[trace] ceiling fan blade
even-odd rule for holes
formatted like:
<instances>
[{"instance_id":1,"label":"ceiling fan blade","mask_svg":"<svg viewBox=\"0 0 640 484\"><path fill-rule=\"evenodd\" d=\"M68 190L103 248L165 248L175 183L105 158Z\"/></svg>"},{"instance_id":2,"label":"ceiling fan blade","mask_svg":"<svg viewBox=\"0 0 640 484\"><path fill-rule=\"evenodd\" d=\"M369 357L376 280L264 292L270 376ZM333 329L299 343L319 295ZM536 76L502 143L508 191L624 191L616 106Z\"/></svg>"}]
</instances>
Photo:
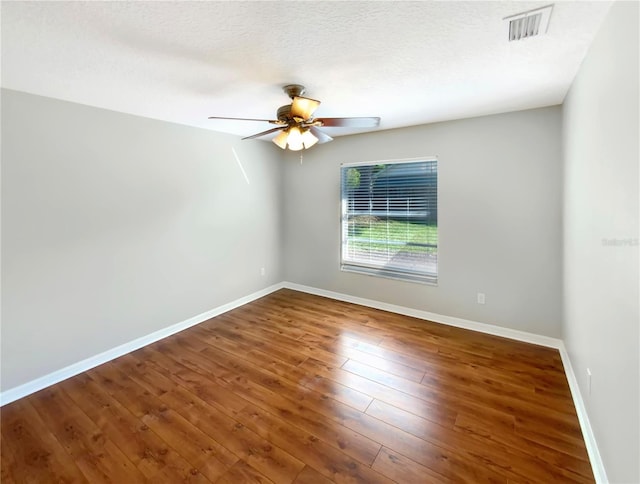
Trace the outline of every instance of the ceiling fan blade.
<instances>
[{"instance_id":1,"label":"ceiling fan blade","mask_svg":"<svg viewBox=\"0 0 640 484\"><path fill-rule=\"evenodd\" d=\"M319 144L329 142L333 140L333 138L323 132L316 127L312 125L309 129L312 134L318 138L318 142Z\"/></svg>"},{"instance_id":2,"label":"ceiling fan blade","mask_svg":"<svg viewBox=\"0 0 640 484\"><path fill-rule=\"evenodd\" d=\"M322 126L329 127L343 127L366 128L378 127L380 122L380 117L347 117L345 118L318 118L314 121L322 122Z\"/></svg>"},{"instance_id":3,"label":"ceiling fan blade","mask_svg":"<svg viewBox=\"0 0 640 484\"><path fill-rule=\"evenodd\" d=\"M223 117L210 116L208 119L230 120L247 121L253 121L268 122L273 124L277 124L280 122L276 120L263 119L245 118Z\"/></svg>"},{"instance_id":4,"label":"ceiling fan blade","mask_svg":"<svg viewBox=\"0 0 640 484\"><path fill-rule=\"evenodd\" d=\"M275 128L258 133L254 135L242 138L242 140L254 139L255 138L261 137L274 132L282 130L287 128L287 126L281 126Z\"/></svg>"},{"instance_id":5,"label":"ceiling fan blade","mask_svg":"<svg viewBox=\"0 0 640 484\"><path fill-rule=\"evenodd\" d=\"M321 103L316 100L299 96L295 96L292 103L291 108L291 117L298 117L304 120L310 119L314 112Z\"/></svg>"}]
</instances>

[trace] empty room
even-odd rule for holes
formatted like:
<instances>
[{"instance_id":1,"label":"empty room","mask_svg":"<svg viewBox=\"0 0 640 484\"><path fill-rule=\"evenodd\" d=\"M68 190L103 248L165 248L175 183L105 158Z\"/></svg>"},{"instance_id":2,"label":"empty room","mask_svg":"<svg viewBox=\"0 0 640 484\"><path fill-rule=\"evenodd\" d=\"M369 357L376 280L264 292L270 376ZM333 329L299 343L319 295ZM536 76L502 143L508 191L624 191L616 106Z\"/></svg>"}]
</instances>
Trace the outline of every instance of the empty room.
<instances>
[{"instance_id":1,"label":"empty room","mask_svg":"<svg viewBox=\"0 0 640 484\"><path fill-rule=\"evenodd\" d=\"M636 1L499 1L1 1L1 212L0 479L2 483L454 483L640 483L639 94L640 3Z\"/></svg>"}]
</instances>

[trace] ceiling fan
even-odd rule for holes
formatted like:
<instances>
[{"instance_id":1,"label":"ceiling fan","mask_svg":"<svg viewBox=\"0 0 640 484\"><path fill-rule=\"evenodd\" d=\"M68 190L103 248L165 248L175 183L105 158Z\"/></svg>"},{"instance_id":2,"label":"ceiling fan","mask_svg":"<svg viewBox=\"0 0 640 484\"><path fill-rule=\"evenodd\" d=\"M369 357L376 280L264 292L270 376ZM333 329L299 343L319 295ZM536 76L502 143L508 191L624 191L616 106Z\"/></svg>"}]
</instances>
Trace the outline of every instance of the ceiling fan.
<instances>
[{"instance_id":1,"label":"ceiling fan","mask_svg":"<svg viewBox=\"0 0 640 484\"><path fill-rule=\"evenodd\" d=\"M283 86L284 92L292 99L292 103L280 107L277 111L277 120L261 119L233 118L212 116L207 119L217 119L266 122L277 125L277 127L243 138L243 140L261 137L276 132L281 132L271 140L281 148L296 151L309 148L317 143L324 143L334 140L330 136L318 129L323 126L329 127L371 128L379 125L380 117L353 117L331 118L313 118L313 114L320 104L320 101L301 96L306 92L304 86L297 84Z\"/></svg>"}]
</instances>

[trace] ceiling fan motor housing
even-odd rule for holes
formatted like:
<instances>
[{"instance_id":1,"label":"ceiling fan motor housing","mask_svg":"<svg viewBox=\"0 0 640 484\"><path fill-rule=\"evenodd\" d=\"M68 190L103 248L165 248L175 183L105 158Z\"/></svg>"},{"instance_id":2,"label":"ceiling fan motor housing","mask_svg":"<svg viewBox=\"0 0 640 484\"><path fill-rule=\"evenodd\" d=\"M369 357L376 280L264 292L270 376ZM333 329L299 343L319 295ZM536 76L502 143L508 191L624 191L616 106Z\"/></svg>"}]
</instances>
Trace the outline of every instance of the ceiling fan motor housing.
<instances>
[{"instance_id":1,"label":"ceiling fan motor housing","mask_svg":"<svg viewBox=\"0 0 640 484\"><path fill-rule=\"evenodd\" d=\"M291 106L290 104L288 105L284 105L277 109L277 120L287 122L291 120Z\"/></svg>"}]
</instances>

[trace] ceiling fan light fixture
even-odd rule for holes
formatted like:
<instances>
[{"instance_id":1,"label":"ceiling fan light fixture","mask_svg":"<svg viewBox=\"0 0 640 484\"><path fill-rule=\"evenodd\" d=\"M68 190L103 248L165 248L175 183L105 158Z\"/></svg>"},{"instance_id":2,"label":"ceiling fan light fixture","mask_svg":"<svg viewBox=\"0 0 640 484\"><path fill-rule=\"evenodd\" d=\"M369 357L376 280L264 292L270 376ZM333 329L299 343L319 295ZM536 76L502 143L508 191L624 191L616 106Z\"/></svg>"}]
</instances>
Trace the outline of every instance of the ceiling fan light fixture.
<instances>
[{"instance_id":1,"label":"ceiling fan light fixture","mask_svg":"<svg viewBox=\"0 0 640 484\"><path fill-rule=\"evenodd\" d=\"M293 125L288 131L288 136L287 140L288 148L293 151L301 151L304 147L304 141L302 133L299 127Z\"/></svg>"},{"instance_id":2,"label":"ceiling fan light fixture","mask_svg":"<svg viewBox=\"0 0 640 484\"><path fill-rule=\"evenodd\" d=\"M282 149L288 148L293 151L299 151L303 149L307 149L318 143L319 138L311 132L309 128L301 128L297 126L293 126L276 135L272 140L276 145Z\"/></svg>"},{"instance_id":3,"label":"ceiling fan light fixture","mask_svg":"<svg viewBox=\"0 0 640 484\"><path fill-rule=\"evenodd\" d=\"M277 135L272 140L276 145L282 149L286 149L288 136L288 130L284 130Z\"/></svg>"},{"instance_id":4,"label":"ceiling fan light fixture","mask_svg":"<svg viewBox=\"0 0 640 484\"><path fill-rule=\"evenodd\" d=\"M302 134L302 139L305 150L311 147L316 144L319 140L309 129L306 129Z\"/></svg>"},{"instance_id":5,"label":"ceiling fan light fixture","mask_svg":"<svg viewBox=\"0 0 640 484\"><path fill-rule=\"evenodd\" d=\"M294 117L298 117L304 120L310 119L314 112L318 107L320 105L320 101L303 97L297 96L293 98L291 106L291 115Z\"/></svg>"}]
</instances>

